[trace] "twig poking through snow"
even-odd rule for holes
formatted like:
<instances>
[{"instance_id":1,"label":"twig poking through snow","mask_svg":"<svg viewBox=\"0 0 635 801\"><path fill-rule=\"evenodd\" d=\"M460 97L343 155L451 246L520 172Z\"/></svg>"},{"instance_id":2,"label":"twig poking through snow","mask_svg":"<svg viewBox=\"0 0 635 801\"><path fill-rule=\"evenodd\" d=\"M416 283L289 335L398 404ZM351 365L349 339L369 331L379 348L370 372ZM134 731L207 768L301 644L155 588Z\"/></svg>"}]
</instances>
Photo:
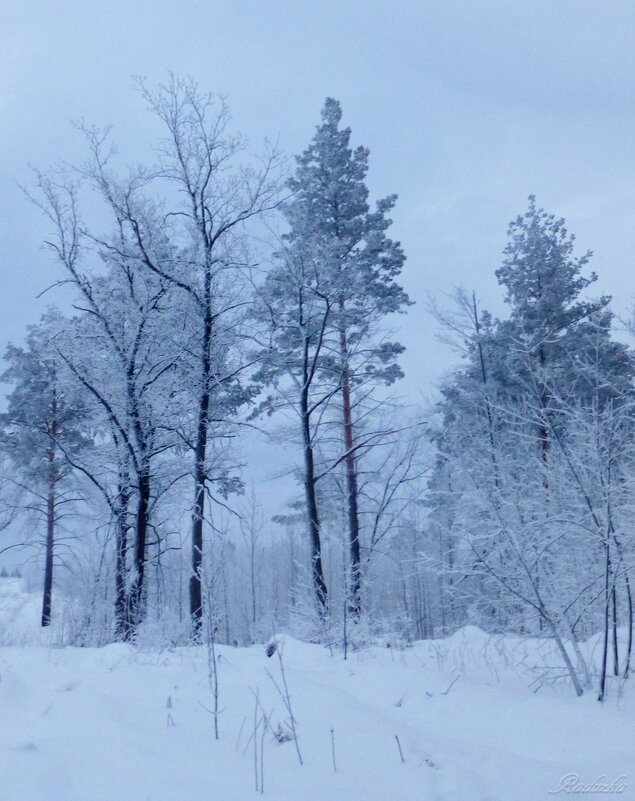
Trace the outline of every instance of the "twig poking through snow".
<instances>
[{"instance_id":1,"label":"twig poking through snow","mask_svg":"<svg viewBox=\"0 0 635 801\"><path fill-rule=\"evenodd\" d=\"M332 756L333 772L335 773L337 772L336 761L335 750L335 746L334 729L332 726L330 730L331 736L331 744Z\"/></svg>"},{"instance_id":2,"label":"twig poking through snow","mask_svg":"<svg viewBox=\"0 0 635 801\"><path fill-rule=\"evenodd\" d=\"M461 676L461 674L458 674L452 681L446 690L440 693L440 695L447 696L454 685L458 680Z\"/></svg>"},{"instance_id":3,"label":"twig poking through snow","mask_svg":"<svg viewBox=\"0 0 635 801\"><path fill-rule=\"evenodd\" d=\"M258 719L259 697L259 687L255 693L254 716L253 738L254 744L254 767L255 789L257 793L259 790L259 779L258 756L258 749L257 734L259 723Z\"/></svg>"},{"instance_id":4,"label":"twig poking through snow","mask_svg":"<svg viewBox=\"0 0 635 801\"><path fill-rule=\"evenodd\" d=\"M406 762L405 761L402 750L400 742L398 735L395 734L395 738L399 752L400 757L402 764Z\"/></svg>"},{"instance_id":5,"label":"twig poking through snow","mask_svg":"<svg viewBox=\"0 0 635 801\"><path fill-rule=\"evenodd\" d=\"M247 719L248 718L244 717L240 727L238 735L235 746L235 753L236 751L237 753L240 742L241 739L244 726Z\"/></svg>"},{"instance_id":6,"label":"twig poking through snow","mask_svg":"<svg viewBox=\"0 0 635 801\"><path fill-rule=\"evenodd\" d=\"M296 723L291 704L291 700L287 682L281 650L280 643L276 641L275 653L277 653L282 681L282 689L278 684L272 674L266 669L266 673L273 683L284 704L289 717L289 721L300 766L304 764L299 745L296 728Z\"/></svg>"}]
</instances>

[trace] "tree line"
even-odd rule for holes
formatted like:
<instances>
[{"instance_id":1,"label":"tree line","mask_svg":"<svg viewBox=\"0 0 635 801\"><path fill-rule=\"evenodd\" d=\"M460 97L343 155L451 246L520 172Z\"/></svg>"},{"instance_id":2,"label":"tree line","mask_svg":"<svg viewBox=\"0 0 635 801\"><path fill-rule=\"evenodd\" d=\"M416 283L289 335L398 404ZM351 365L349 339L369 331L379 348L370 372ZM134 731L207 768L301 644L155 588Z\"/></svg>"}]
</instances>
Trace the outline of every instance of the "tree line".
<instances>
[{"instance_id":1,"label":"tree line","mask_svg":"<svg viewBox=\"0 0 635 801\"><path fill-rule=\"evenodd\" d=\"M10 385L0 442L10 468L3 474L4 505L15 510L32 510L45 522L42 625L51 624L56 574L76 601L78 638L135 640L153 620L165 631L178 619L181 639L201 640L206 618L216 635L230 641L251 641L280 625L300 625L313 637L350 643L381 634L410 638L441 636L471 622L487 630L550 637L559 651L564 672L579 694L592 682L592 669L579 646L582 639L602 633L600 697L609 673L629 675L632 648L631 505L633 475L633 352L612 337L609 297L589 297L596 276L586 270L590 254L577 257L563 221L547 213L530 197L528 210L512 222L498 277L510 314L499 320L481 308L475 295L458 289L451 309L432 308L442 329L461 354L461 364L444 379L438 402L424 412L397 401L389 388L403 376L398 360L405 347L391 337L390 325L413 304L399 282L406 255L389 234L395 195L370 203L367 182L369 151L352 145L338 102L327 98L315 135L290 172L275 148L248 159L222 98L201 92L193 81L174 78L154 91L140 81L138 92L162 129L154 163L120 170L110 132L81 124L87 155L82 164L38 173L26 191L48 222L47 246L57 265L56 283L72 287L72 308L64 313L52 308L28 330L24 346L8 346L3 380ZM245 494L242 442L256 430L285 443L301 493L272 520L265 520L258 502L266 487Z\"/></svg>"}]
</instances>

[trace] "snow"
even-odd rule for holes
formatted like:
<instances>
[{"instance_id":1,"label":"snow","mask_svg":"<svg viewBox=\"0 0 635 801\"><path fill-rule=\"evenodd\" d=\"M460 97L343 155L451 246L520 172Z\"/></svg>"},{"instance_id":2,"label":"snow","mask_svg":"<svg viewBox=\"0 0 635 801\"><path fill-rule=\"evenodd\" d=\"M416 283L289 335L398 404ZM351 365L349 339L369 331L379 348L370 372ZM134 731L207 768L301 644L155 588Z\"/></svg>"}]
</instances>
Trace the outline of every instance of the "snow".
<instances>
[{"instance_id":1,"label":"snow","mask_svg":"<svg viewBox=\"0 0 635 801\"><path fill-rule=\"evenodd\" d=\"M556 664L549 646L538 641L492 637L468 627L447 640L425 641L408 648L373 647L350 654L348 659L321 646L278 635L304 764L300 766L293 741L278 743L269 732L264 740L264 796L275 801L539 801L553 797L564 775L575 774L585 783L622 778L627 799L635 786L633 743L635 705L628 691L613 685L608 702L600 706L591 692L579 699L565 683L532 684L537 666ZM37 599L22 591L18 580L0 580L0 624L3 643L18 642L0 646L0 798L12 801L252 801L263 796L255 791L253 738L254 696L257 692L274 728L288 725L286 709L270 675L281 685L278 655L267 658L263 644L249 648L217 647L220 694L220 739L215 742L205 648L143 649L121 644L97 648L53 647L56 633L37 630ZM597 793L575 793L574 798L597 798ZM333 771L332 736L334 740L337 772Z\"/></svg>"}]
</instances>

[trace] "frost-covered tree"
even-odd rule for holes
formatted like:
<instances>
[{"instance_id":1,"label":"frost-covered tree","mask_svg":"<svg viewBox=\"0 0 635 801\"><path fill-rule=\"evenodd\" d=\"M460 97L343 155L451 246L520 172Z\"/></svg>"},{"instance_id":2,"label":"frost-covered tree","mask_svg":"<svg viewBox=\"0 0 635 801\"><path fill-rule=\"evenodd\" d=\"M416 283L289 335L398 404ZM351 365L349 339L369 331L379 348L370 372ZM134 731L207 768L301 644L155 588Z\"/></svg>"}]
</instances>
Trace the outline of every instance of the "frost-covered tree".
<instances>
[{"instance_id":1,"label":"frost-covered tree","mask_svg":"<svg viewBox=\"0 0 635 801\"><path fill-rule=\"evenodd\" d=\"M321 429L320 423L332 398L338 390L338 383L332 379L336 370L334 359L335 344L332 335L333 303L323 288L316 245L307 238L284 238L262 286L258 288L253 314L259 325L257 337L260 347L256 354L259 366L254 378L269 388L270 394L260 408L272 413L284 409L291 409L297 416L303 456L302 481L304 489L310 546L312 583L318 610L322 614L327 610L328 594L323 564L320 513L318 507L318 481L325 466L319 462L317 451Z\"/></svg>"},{"instance_id":2,"label":"frost-covered tree","mask_svg":"<svg viewBox=\"0 0 635 801\"><path fill-rule=\"evenodd\" d=\"M154 93L142 85L142 95L166 132L158 174L176 191L169 214L155 220L159 228L145 225L139 203L117 202L117 207L133 238L138 264L179 289L190 311L191 338L188 352L194 354L195 373L190 377L196 412L195 428L187 439L193 454L194 502L192 516L192 571L190 579L190 611L195 637L200 633L203 609L201 576L206 497L215 480L223 493L236 484L209 451L210 440L219 436L219 429L251 395L240 383L241 363L230 357L236 329L236 310L241 307L238 268L248 266L245 250L244 226L276 203L279 187L273 176L277 155L266 156L260 169L242 167L235 162L244 145L241 137L228 131L229 114L223 99L200 92L194 82L174 79ZM172 243L168 254L157 251L153 242L160 231Z\"/></svg>"},{"instance_id":3,"label":"frost-covered tree","mask_svg":"<svg viewBox=\"0 0 635 801\"><path fill-rule=\"evenodd\" d=\"M580 693L589 676L576 644L581 631L591 632L601 625L596 600L604 594L606 610L618 578L612 567L619 562L619 581L631 607L622 523L625 510L624 482L631 468L627 432L631 427L633 361L627 347L611 339L608 299L586 300L581 297L596 276L582 276L589 257L573 258L573 241L561 221L537 208L531 197L529 211L510 225L510 241L497 277L506 290L512 313L502 322L479 310L473 298L459 295L461 315L445 321L462 341L465 361L444 386L440 425L435 436L439 453L437 467L430 486L431 524L451 547L455 585L461 587L458 607L485 627L542 631L554 637L575 687ZM564 644L569 639L576 654L578 669L570 660Z\"/></svg>"},{"instance_id":4,"label":"frost-covered tree","mask_svg":"<svg viewBox=\"0 0 635 801\"><path fill-rule=\"evenodd\" d=\"M166 399L172 391L177 356L165 332L175 321L165 313L170 307L170 284L159 276L139 271L131 237L119 222L110 236L95 236L81 217L79 205L80 187L66 177L39 174L34 199L53 227L47 243L66 272L66 281L75 287L77 316L70 321L55 341L59 357L90 399L112 447L112 458L74 464L98 491L110 510L116 530L115 598L115 624L117 636L131 637L145 615L145 572L152 526L151 511L161 491L156 458L175 443L165 424ZM102 159L103 140L93 129L83 129L91 147L92 161L82 167L85 181L114 202L115 192ZM162 240L154 246L166 250ZM129 531L134 531L133 542L129 543Z\"/></svg>"},{"instance_id":5,"label":"frost-covered tree","mask_svg":"<svg viewBox=\"0 0 635 801\"><path fill-rule=\"evenodd\" d=\"M8 367L2 375L2 381L13 387L7 398L7 411L0 416L0 446L10 457L23 485L36 500L36 506L42 509L46 524L45 551L45 563L41 625L48 626L51 621L53 583L56 548L56 531L61 505L65 502L64 489L70 474L72 459L89 446L90 440L85 399L77 382L73 381L56 349L55 337L62 325L62 316L52 310L44 316L39 324L29 326L25 346L8 345L5 357Z\"/></svg>"},{"instance_id":6,"label":"frost-covered tree","mask_svg":"<svg viewBox=\"0 0 635 801\"><path fill-rule=\"evenodd\" d=\"M370 209L366 181L369 151L364 147L350 148L350 128L340 128L341 108L336 100L328 97L322 111L322 120L309 146L297 159L296 171L288 184L294 194L282 209L290 228L286 240L290 248L304 253L310 260L323 300L330 307L326 329L335 342L332 352L332 380L337 386L340 410L343 447L341 458L345 471L350 567L349 605L352 615L361 612L361 575L359 493L357 454L359 443L356 428L362 401L378 385L391 383L402 375L396 360L404 347L398 343L386 340L383 329L384 318L403 309L409 302L406 294L397 281L404 262L404 255L400 245L385 234L392 222L388 216L397 198L392 195L377 202L374 210Z\"/></svg>"},{"instance_id":7,"label":"frost-covered tree","mask_svg":"<svg viewBox=\"0 0 635 801\"><path fill-rule=\"evenodd\" d=\"M606 310L609 297L591 300L580 297L598 277L593 273L584 277L583 270L591 256L590 251L578 258L573 256L574 237L567 232L564 221L536 207L535 198L531 195L527 212L511 223L508 230L509 242L504 252L504 264L495 272L512 310L508 319L498 324L492 345L507 353L497 360L501 385L508 393L521 395L533 392L544 411L545 420L539 427L538 435L545 458L549 447L549 418L554 410L555 394L589 399L585 386L588 351L601 347L603 352L599 356L591 355L592 362L599 358L605 371L611 375L611 387L618 381L623 390L630 380L629 358L624 347L610 340L610 314Z\"/></svg>"},{"instance_id":8,"label":"frost-covered tree","mask_svg":"<svg viewBox=\"0 0 635 801\"><path fill-rule=\"evenodd\" d=\"M228 429L239 407L250 399L251 393L240 380L244 365L237 345L240 313L246 297L240 280L241 268L247 268L245 225L275 204L279 187L273 175L277 155L271 153L255 168L236 163L244 144L242 138L230 132L228 110L222 98L200 92L193 81L174 78L153 92L140 82L140 93L163 130L158 164L119 174L112 167L113 150L108 143L108 134L83 125L90 152L89 161L73 173L80 178L80 191L92 190L103 203L112 223L112 232L104 236L100 226L78 221L79 194L65 177L61 191L72 224L55 245L65 262L92 254L115 264L148 287L151 279L160 292L170 292L171 319L162 328L161 341L176 354L180 384L162 406L174 414L160 429L170 432L190 454L192 479L190 609L194 637L199 636L203 611L202 581L203 531L212 488L225 495L241 486L234 469L238 459L223 445L232 439ZM147 460L140 466L139 486L146 486ZM136 388L143 391L156 380L147 376ZM56 194L55 179L39 183ZM142 318L153 307L151 302L138 307ZM77 270L78 286L82 288L82 269ZM49 198L47 213L56 222ZM145 452L152 453L154 443Z\"/></svg>"}]
</instances>

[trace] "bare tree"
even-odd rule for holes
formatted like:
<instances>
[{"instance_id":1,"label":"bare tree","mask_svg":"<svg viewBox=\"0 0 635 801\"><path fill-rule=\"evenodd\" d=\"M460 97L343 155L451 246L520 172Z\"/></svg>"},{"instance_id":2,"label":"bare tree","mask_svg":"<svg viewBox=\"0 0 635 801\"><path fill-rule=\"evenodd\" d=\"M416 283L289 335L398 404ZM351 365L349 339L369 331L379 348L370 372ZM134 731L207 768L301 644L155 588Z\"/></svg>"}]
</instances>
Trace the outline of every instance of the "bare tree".
<instances>
[{"instance_id":1,"label":"bare tree","mask_svg":"<svg viewBox=\"0 0 635 801\"><path fill-rule=\"evenodd\" d=\"M246 302L238 284L241 269L249 266L245 243L245 225L276 205L279 186L274 174L279 157L272 151L255 167L242 167L235 163L244 146L242 138L229 132L229 113L223 98L200 92L194 81L172 78L154 92L138 81L139 92L167 135L160 141L158 165L138 168L121 177L110 168L114 150L108 146L108 132L81 125L90 149L90 161L75 171L84 185L96 190L110 213L115 233L109 237L101 236L79 221L76 191L66 182L65 218L61 220L50 191L47 198L47 214L63 232L54 247L85 296L89 314L97 314L87 283L76 265L83 245L90 242L109 260L121 266L132 279L145 275L141 282L154 285L159 293L142 308L146 311L169 291L174 313L165 342L171 342L179 362L183 384L179 398L193 398L196 413L183 416L170 428L193 456L192 555L190 585L190 609L194 637L200 634L203 606L201 572L206 499L214 482L225 492L237 485L217 463L211 464L208 443L251 395L238 381L244 365L229 353L236 338L237 315ZM138 576L142 571L144 540L140 530L148 500L148 449L142 461L137 460L123 426L118 430L135 466L139 496L136 555ZM46 193L52 183L40 182Z\"/></svg>"}]
</instances>

